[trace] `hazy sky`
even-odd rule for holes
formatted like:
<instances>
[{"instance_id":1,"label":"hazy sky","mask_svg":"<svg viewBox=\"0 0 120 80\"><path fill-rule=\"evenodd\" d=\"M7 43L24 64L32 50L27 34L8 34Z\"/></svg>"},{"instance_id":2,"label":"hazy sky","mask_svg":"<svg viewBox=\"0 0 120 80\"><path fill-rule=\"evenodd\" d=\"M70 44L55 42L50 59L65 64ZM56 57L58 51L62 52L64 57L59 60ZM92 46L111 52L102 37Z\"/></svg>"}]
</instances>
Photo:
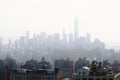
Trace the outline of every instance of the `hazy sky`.
<instances>
[{"instance_id":1,"label":"hazy sky","mask_svg":"<svg viewBox=\"0 0 120 80\"><path fill-rule=\"evenodd\" d=\"M91 33L92 38L98 38L102 41L106 43L107 45L111 45L115 44L116 45L120 45L120 0L0 0L0 37L4 38L2 39L4 40L10 38L18 38L18 36L23 35L24 35L25 31L29 30L31 33L35 32L39 33L40 32L46 32L51 33L58 32L62 33L63 28L67 29L66 30L66 33L73 32L74 23L74 19L77 17L79 20L79 34L80 36L84 36L87 32Z\"/></svg>"}]
</instances>

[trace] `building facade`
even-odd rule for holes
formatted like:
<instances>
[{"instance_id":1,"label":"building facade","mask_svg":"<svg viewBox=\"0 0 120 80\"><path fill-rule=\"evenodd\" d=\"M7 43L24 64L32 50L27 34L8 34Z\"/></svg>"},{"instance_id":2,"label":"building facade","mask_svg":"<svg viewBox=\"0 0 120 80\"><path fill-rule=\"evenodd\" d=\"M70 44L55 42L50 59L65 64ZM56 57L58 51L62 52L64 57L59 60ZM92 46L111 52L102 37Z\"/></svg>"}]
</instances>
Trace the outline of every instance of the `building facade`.
<instances>
[{"instance_id":1,"label":"building facade","mask_svg":"<svg viewBox=\"0 0 120 80\"><path fill-rule=\"evenodd\" d=\"M61 74L60 70L56 71L48 70L23 70L19 69L21 70L13 70L10 75L9 80L62 80L63 76L62 78L62 72ZM57 73L56 74L56 72L57 72Z\"/></svg>"},{"instance_id":2,"label":"building facade","mask_svg":"<svg viewBox=\"0 0 120 80\"><path fill-rule=\"evenodd\" d=\"M62 71L64 79L65 78L70 78L72 76L73 70L73 61L69 60L69 58L67 60L61 59L59 60L55 60L55 66L56 68L60 68Z\"/></svg>"}]
</instances>

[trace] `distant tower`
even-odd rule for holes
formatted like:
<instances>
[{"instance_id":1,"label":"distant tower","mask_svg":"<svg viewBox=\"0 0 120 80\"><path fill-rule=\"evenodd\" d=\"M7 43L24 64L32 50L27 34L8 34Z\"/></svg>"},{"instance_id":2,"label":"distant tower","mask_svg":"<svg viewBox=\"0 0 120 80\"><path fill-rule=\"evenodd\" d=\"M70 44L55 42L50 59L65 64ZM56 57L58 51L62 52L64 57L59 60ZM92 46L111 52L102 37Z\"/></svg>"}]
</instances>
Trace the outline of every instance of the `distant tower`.
<instances>
[{"instance_id":1,"label":"distant tower","mask_svg":"<svg viewBox=\"0 0 120 80\"><path fill-rule=\"evenodd\" d=\"M26 36L27 40L28 40L30 36L30 32L28 31L26 31Z\"/></svg>"},{"instance_id":2,"label":"distant tower","mask_svg":"<svg viewBox=\"0 0 120 80\"><path fill-rule=\"evenodd\" d=\"M91 39L90 33L87 33L86 35L86 39L87 49L90 49Z\"/></svg>"},{"instance_id":3,"label":"distant tower","mask_svg":"<svg viewBox=\"0 0 120 80\"><path fill-rule=\"evenodd\" d=\"M63 42L67 42L67 35L65 33L65 29L63 29Z\"/></svg>"},{"instance_id":4,"label":"distant tower","mask_svg":"<svg viewBox=\"0 0 120 80\"><path fill-rule=\"evenodd\" d=\"M65 36L65 28L63 28L63 40Z\"/></svg>"},{"instance_id":5,"label":"distant tower","mask_svg":"<svg viewBox=\"0 0 120 80\"><path fill-rule=\"evenodd\" d=\"M74 24L74 42L77 43L78 41L79 36L78 38L79 31L79 27L78 29L79 22L77 18L76 17Z\"/></svg>"},{"instance_id":6,"label":"distant tower","mask_svg":"<svg viewBox=\"0 0 120 80\"><path fill-rule=\"evenodd\" d=\"M91 43L91 38L90 33L87 33L86 36L88 45L89 44Z\"/></svg>"},{"instance_id":7,"label":"distant tower","mask_svg":"<svg viewBox=\"0 0 120 80\"><path fill-rule=\"evenodd\" d=\"M55 44L59 44L60 42L60 34L58 33L54 33L54 42Z\"/></svg>"},{"instance_id":8,"label":"distant tower","mask_svg":"<svg viewBox=\"0 0 120 80\"><path fill-rule=\"evenodd\" d=\"M72 43L73 43L73 34L71 33L69 33L69 42Z\"/></svg>"}]
</instances>

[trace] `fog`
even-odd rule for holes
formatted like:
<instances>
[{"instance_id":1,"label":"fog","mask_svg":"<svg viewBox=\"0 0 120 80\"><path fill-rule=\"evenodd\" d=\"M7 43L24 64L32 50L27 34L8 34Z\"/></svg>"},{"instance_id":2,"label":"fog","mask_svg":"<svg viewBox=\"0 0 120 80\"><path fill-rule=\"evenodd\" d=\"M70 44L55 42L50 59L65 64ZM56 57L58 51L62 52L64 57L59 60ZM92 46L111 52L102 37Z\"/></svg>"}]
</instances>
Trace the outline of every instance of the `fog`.
<instances>
[{"instance_id":1,"label":"fog","mask_svg":"<svg viewBox=\"0 0 120 80\"><path fill-rule=\"evenodd\" d=\"M80 57L85 58L91 61L94 59L98 59L96 60L100 61L108 59L111 63L112 62L116 60L119 60L120 54L120 50L119 52L120 46L120 30L120 14L120 4L119 6L120 1L118 0L99 0L101 1L95 0L62 0L58 1L54 0L43 0L45 1L37 0L1 0L0 3L0 58L3 59L8 55L15 59L19 62L23 62L30 59L35 58L33 59L39 60L43 57L45 57L51 62L55 60L55 59L68 58L73 59L71 60L76 60Z\"/></svg>"},{"instance_id":2,"label":"fog","mask_svg":"<svg viewBox=\"0 0 120 80\"><path fill-rule=\"evenodd\" d=\"M90 0L68 0L70 1L64 0L57 1L55 0L43 0L45 1L37 0L19 0L21 1L15 0L1 0L0 3L0 36L3 40L4 43L8 42L8 41L10 37L13 41L14 40L20 36L23 35L26 30L30 31L31 33L35 33L46 32L51 34L52 33L57 32L62 33L63 28L65 28L67 33L73 32L74 20L77 17L79 20L79 36L83 36L88 32L92 34L92 39L97 38L98 38L105 43L108 47L109 48L117 48L113 46L119 46L120 42L120 36L117 34L120 34L119 27L120 26L119 21L120 23L120 13L119 8L120 10L120 4L119 6L120 1L118 0L102 0L98 1L94 0L88 1Z\"/></svg>"},{"instance_id":3,"label":"fog","mask_svg":"<svg viewBox=\"0 0 120 80\"><path fill-rule=\"evenodd\" d=\"M55 61L53 60L61 59L65 59L69 58L74 61L78 60L80 58L85 58L90 61L96 60L99 61L108 60L112 63L117 60L119 61L120 53L120 51L117 51L111 48L112 49L107 49L105 43L100 40L96 38L93 40L91 40L91 36L90 33L87 33L86 36L78 37L78 35L71 33L68 35L66 34L64 30L63 31L63 35L64 36L60 37L60 33L56 33L52 34L51 35L44 32L43 32L39 34L34 34L31 38L29 32L30 31L27 31L25 36L20 36L19 39L17 39L14 41L9 40L8 44L2 44L2 41L0 44L0 57L1 59L5 59L8 55L14 59L18 62L21 63L31 59L34 59L40 61L42 57L45 57L49 62L53 63ZM74 28L74 31L76 31L76 28ZM77 27L79 26L75 26L73 27Z\"/></svg>"}]
</instances>

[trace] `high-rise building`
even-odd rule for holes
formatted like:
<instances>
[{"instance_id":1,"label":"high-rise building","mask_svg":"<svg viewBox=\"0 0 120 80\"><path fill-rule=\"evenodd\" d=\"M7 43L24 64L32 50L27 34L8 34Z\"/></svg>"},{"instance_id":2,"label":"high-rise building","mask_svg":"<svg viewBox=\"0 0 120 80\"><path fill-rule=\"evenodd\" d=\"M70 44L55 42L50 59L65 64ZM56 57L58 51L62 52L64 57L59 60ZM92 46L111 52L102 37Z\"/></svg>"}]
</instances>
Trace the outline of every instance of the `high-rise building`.
<instances>
[{"instance_id":1,"label":"high-rise building","mask_svg":"<svg viewBox=\"0 0 120 80\"><path fill-rule=\"evenodd\" d=\"M78 44L81 48L86 49L87 48L86 37L82 36L81 36L79 40L79 43Z\"/></svg>"},{"instance_id":2,"label":"high-rise building","mask_svg":"<svg viewBox=\"0 0 120 80\"><path fill-rule=\"evenodd\" d=\"M46 32L41 32L40 35L40 39L41 45L45 46L46 44L47 39L46 41L47 37L47 36Z\"/></svg>"},{"instance_id":3,"label":"high-rise building","mask_svg":"<svg viewBox=\"0 0 120 80\"><path fill-rule=\"evenodd\" d=\"M63 29L63 42L67 42L67 35L65 33L65 29Z\"/></svg>"},{"instance_id":4,"label":"high-rise building","mask_svg":"<svg viewBox=\"0 0 120 80\"><path fill-rule=\"evenodd\" d=\"M87 49L90 49L91 43L91 38L90 33L87 33L86 35L86 39Z\"/></svg>"},{"instance_id":5,"label":"high-rise building","mask_svg":"<svg viewBox=\"0 0 120 80\"><path fill-rule=\"evenodd\" d=\"M74 24L74 42L77 43L79 38L78 33L79 35L79 29L78 28L79 22L77 18L76 17Z\"/></svg>"},{"instance_id":6,"label":"high-rise building","mask_svg":"<svg viewBox=\"0 0 120 80\"><path fill-rule=\"evenodd\" d=\"M26 35L27 41L30 37L30 32L28 31L26 31Z\"/></svg>"},{"instance_id":7,"label":"high-rise building","mask_svg":"<svg viewBox=\"0 0 120 80\"><path fill-rule=\"evenodd\" d=\"M25 37L23 36L21 36L19 40L20 48L24 48L25 46L26 40L25 42Z\"/></svg>"},{"instance_id":8,"label":"high-rise building","mask_svg":"<svg viewBox=\"0 0 120 80\"><path fill-rule=\"evenodd\" d=\"M72 43L73 43L73 34L71 33L69 33L69 42Z\"/></svg>"},{"instance_id":9,"label":"high-rise building","mask_svg":"<svg viewBox=\"0 0 120 80\"><path fill-rule=\"evenodd\" d=\"M48 35L47 40L47 46L51 47L50 46L52 45L53 41L53 36L52 35Z\"/></svg>"},{"instance_id":10,"label":"high-rise building","mask_svg":"<svg viewBox=\"0 0 120 80\"><path fill-rule=\"evenodd\" d=\"M91 38L90 33L87 33L86 36L88 44L89 43L91 43Z\"/></svg>"},{"instance_id":11,"label":"high-rise building","mask_svg":"<svg viewBox=\"0 0 120 80\"><path fill-rule=\"evenodd\" d=\"M58 33L54 33L54 43L57 44L60 42L60 34Z\"/></svg>"}]
</instances>

